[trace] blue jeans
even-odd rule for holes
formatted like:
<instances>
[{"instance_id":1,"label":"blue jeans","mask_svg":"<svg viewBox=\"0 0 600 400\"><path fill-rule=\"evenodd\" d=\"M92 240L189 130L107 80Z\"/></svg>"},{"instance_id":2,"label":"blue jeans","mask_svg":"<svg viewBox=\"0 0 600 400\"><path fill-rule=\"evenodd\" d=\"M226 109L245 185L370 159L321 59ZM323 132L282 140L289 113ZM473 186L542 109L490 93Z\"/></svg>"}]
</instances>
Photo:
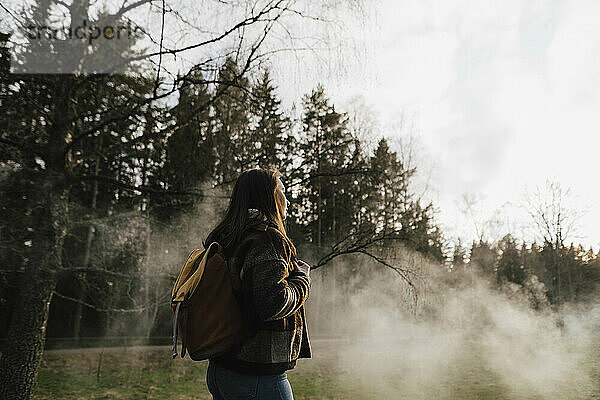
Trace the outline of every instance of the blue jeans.
<instances>
[{"instance_id":1,"label":"blue jeans","mask_svg":"<svg viewBox=\"0 0 600 400\"><path fill-rule=\"evenodd\" d=\"M209 362L207 373L207 386L214 400L293 400L293 396L290 384L285 373L278 375L270 375L262 376L241 374L219 366L213 363Z\"/></svg>"}]
</instances>

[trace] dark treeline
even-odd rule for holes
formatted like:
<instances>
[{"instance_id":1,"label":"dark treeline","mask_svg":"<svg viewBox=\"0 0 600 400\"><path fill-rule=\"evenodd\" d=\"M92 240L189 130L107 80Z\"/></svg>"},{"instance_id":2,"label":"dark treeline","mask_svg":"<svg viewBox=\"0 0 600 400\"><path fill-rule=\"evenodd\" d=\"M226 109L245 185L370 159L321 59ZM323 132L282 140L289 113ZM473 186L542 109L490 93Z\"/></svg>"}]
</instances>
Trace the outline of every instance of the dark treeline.
<instances>
[{"instance_id":1,"label":"dark treeline","mask_svg":"<svg viewBox=\"0 0 600 400\"><path fill-rule=\"evenodd\" d=\"M591 248L586 250L583 246L571 244L567 246L546 242L543 245L520 243L511 235L507 233L499 242L473 241L470 251L458 244L449 260L453 272L460 275L471 268L489 279L499 287L509 284L526 292L531 300L532 306L537 309L550 305L560 305L567 302L584 302L592 299L596 292L600 278L600 253L596 253Z\"/></svg>"}]
</instances>

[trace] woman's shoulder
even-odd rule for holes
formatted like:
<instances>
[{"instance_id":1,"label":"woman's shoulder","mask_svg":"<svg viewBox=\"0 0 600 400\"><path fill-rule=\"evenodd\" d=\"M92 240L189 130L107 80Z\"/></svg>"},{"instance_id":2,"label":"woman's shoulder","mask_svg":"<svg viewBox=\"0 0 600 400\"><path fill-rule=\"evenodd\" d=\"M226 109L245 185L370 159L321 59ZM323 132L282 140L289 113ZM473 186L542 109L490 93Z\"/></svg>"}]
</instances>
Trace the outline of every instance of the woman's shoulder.
<instances>
[{"instance_id":1,"label":"woman's shoulder","mask_svg":"<svg viewBox=\"0 0 600 400\"><path fill-rule=\"evenodd\" d=\"M249 250L253 248L257 250L270 252L274 251L276 255L285 259L288 259L290 252L290 247L284 235L276 229L269 227L265 230L248 232L246 239L250 241Z\"/></svg>"},{"instance_id":2,"label":"woman's shoulder","mask_svg":"<svg viewBox=\"0 0 600 400\"><path fill-rule=\"evenodd\" d=\"M270 241L274 246L276 250L283 258L290 259L292 252L292 248L291 244L289 240L282 232L275 228L269 228L267 231L270 236Z\"/></svg>"}]
</instances>

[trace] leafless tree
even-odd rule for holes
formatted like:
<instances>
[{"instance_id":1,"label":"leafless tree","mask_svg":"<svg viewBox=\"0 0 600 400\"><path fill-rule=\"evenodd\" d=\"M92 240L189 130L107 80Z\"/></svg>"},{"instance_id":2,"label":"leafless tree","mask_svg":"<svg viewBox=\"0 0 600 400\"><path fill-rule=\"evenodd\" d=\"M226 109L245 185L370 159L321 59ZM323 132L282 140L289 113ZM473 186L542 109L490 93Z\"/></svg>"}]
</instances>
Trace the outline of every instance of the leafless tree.
<instances>
[{"instance_id":1,"label":"leafless tree","mask_svg":"<svg viewBox=\"0 0 600 400\"><path fill-rule=\"evenodd\" d=\"M571 196L570 188L564 189L558 181L547 180L543 187L538 187L532 192L525 193L525 208L536 227L536 233L543 242L550 245L555 249L560 251L576 232L577 225L582 213L570 204Z\"/></svg>"},{"instance_id":2,"label":"leafless tree","mask_svg":"<svg viewBox=\"0 0 600 400\"><path fill-rule=\"evenodd\" d=\"M555 303L559 304L563 301L571 298L574 292L573 285L572 272L567 263L563 263L562 259L566 250L565 246L575 233L581 213L570 204L571 193L569 188L564 189L558 181L547 180L543 187L538 187L531 193L525 193L525 207L535 225L537 236L541 238L550 253L550 263L549 267L554 273L553 285L556 299ZM564 293L563 288L567 288L567 293ZM566 282L564 276L566 272Z\"/></svg>"}]
</instances>

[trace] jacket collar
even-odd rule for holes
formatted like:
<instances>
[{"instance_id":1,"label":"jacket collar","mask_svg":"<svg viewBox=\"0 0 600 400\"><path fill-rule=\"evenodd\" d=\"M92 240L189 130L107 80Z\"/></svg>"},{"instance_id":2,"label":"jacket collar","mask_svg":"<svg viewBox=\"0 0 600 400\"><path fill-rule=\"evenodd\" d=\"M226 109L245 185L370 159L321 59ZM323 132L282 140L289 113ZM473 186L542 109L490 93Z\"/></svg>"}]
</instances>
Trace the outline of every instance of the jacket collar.
<instances>
[{"instance_id":1,"label":"jacket collar","mask_svg":"<svg viewBox=\"0 0 600 400\"><path fill-rule=\"evenodd\" d=\"M268 217L261 211L255 208L248 208L248 220L246 225L246 229L252 228L261 230L266 231L268 226L276 227L275 222Z\"/></svg>"}]
</instances>

